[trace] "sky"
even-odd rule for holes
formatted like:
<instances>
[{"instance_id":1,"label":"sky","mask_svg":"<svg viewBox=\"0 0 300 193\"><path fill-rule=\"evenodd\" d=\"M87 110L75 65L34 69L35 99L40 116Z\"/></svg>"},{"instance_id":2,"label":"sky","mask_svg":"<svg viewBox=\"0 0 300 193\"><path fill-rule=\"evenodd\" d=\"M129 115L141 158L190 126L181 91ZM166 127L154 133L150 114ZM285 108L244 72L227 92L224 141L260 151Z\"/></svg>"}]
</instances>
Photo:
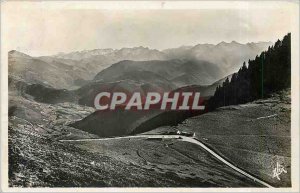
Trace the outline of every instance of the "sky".
<instances>
[{"instance_id":1,"label":"sky","mask_svg":"<svg viewBox=\"0 0 300 193\"><path fill-rule=\"evenodd\" d=\"M60 52L66 52L87 50L91 49L108 48L118 49L124 47L133 47L142 46L160 50L169 48L207 43L217 44L222 41L228 42L235 41L242 43L264 41L275 41L281 38L291 30L291 16L289 8L279 8L281 7L266 9L252 8L246 7L230 9L231 8L187 9L129 9L125 10L119 9L108 9L88 7L83 9L79 8L64 9L60 7L36 6L25 5L16 4L18 5L6 4L2 7L3 14L2 35L6 41L8 50L14 49L35 56L56 54Z\"/></svg>"}]
</instances>

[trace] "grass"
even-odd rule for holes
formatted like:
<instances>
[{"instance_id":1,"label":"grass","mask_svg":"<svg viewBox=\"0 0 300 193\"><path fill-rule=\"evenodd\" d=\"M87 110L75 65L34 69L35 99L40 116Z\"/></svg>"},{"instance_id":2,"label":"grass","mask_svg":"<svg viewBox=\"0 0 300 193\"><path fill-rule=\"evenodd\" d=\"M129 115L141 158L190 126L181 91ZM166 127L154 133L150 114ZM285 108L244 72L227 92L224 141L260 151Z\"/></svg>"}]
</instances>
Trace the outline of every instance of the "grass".
<instances>
[{"instance_id":1,"label":"grass","mask_svg":"<svg viewBox=\"0 0 300 193\"><path fill-rule=\"evenodd\" d=\"M147 133L155 134L173 130L177 130L191 132L195 132L198 139L209 146L224 157L236 165L252 174L276 187L291 187L291 135L290 104L289 91L286 93L281 93L281 95L276 95L269 99L243 105L220 108L216 111L188 119L181 124L175 127L161 127ZM276 166L277 162L284 166L287 171L280 176L281 180L273 177L273 171ZM269 118L263 118L271 115L277 115Z\"/></svg>"}]
</instances>

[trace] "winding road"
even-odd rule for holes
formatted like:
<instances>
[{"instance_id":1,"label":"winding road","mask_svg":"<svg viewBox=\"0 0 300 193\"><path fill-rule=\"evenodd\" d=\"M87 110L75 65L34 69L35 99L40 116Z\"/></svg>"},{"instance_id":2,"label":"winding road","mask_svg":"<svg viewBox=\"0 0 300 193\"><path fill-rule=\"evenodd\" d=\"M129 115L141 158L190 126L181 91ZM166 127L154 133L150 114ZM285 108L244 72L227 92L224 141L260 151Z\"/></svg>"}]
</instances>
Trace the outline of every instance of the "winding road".
<instances>
[{"instance_id":1,"label":"winding road","mask_svg":"<svg viewBox=\"0 0 300 193\"><path fill-rule=\"evenodd\" d=\"M115 140L128 138L131 139L136 138L155 139L175 139L195 144L199 146L205 150L217 159L231 168L243 175L266 187L270 188L274 188L271 185L253 176L247 172L236 166L231 163L219 155L214 151L198 140L194 138L181 135L136 135L132 136L117 137L109 138L89 139L64 140L59 140L62 142L76 142L95 141Z\"/></svg>"}]
</instances>

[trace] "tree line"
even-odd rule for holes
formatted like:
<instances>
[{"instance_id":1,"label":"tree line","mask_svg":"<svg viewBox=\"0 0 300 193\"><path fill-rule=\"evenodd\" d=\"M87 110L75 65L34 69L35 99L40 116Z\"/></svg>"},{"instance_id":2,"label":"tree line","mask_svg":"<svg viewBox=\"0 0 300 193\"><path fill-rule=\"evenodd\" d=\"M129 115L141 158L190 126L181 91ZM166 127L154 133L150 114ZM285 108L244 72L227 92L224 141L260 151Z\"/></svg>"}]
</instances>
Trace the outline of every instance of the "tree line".
<instances>
[{"instance_id":1,"label":"tree line","mask_svg":"<svg viewBox=\"0 0 300 193\"><path fill-rule=\"evenodd\" d=\"M273 46L269 46L268 50L263 52L253 60L248 60L248 65L244 62L242 67L240 68L238 72L233 74L230 81L228 77L223 83L223 84L217 87L213 97L210 98L208 105L210 109L212 109L223 106L231 105L240 104L252 101L257 99L264 98L268 97L271 93L287 88L291 87L291 35L289 32L282 40L278 40Z\"/></svg>"}]
</instances>

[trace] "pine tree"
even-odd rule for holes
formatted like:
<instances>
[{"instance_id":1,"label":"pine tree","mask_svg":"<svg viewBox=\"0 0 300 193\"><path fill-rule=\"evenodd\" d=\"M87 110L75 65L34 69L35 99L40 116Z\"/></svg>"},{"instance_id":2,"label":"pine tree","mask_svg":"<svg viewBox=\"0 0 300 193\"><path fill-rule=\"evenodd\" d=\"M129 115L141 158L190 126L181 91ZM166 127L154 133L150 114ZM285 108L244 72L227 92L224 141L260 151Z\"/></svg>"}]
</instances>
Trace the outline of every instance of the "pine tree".
<instances>
[{"instance_id":1,"label":"pine tree","mask_svg":"<svg viewBox=\"0 0 300 193\"><path fill-rule=\"evenodd\" d=\"M254 60L248 60L248 68L245 61L242 66L237 73L233 73L231 80L228 78L223 82L222 86L218 86L213 97L210 98L208 105L210 109L212 109L223 106L237 104L245 103L260 98L264 97L268 97L271 93L287 88L291 86L291 34L289 33L284 37L282 41L278 40L274 45L270 47L259 55L256 56Z\"/></svg>"}]
</instances>

